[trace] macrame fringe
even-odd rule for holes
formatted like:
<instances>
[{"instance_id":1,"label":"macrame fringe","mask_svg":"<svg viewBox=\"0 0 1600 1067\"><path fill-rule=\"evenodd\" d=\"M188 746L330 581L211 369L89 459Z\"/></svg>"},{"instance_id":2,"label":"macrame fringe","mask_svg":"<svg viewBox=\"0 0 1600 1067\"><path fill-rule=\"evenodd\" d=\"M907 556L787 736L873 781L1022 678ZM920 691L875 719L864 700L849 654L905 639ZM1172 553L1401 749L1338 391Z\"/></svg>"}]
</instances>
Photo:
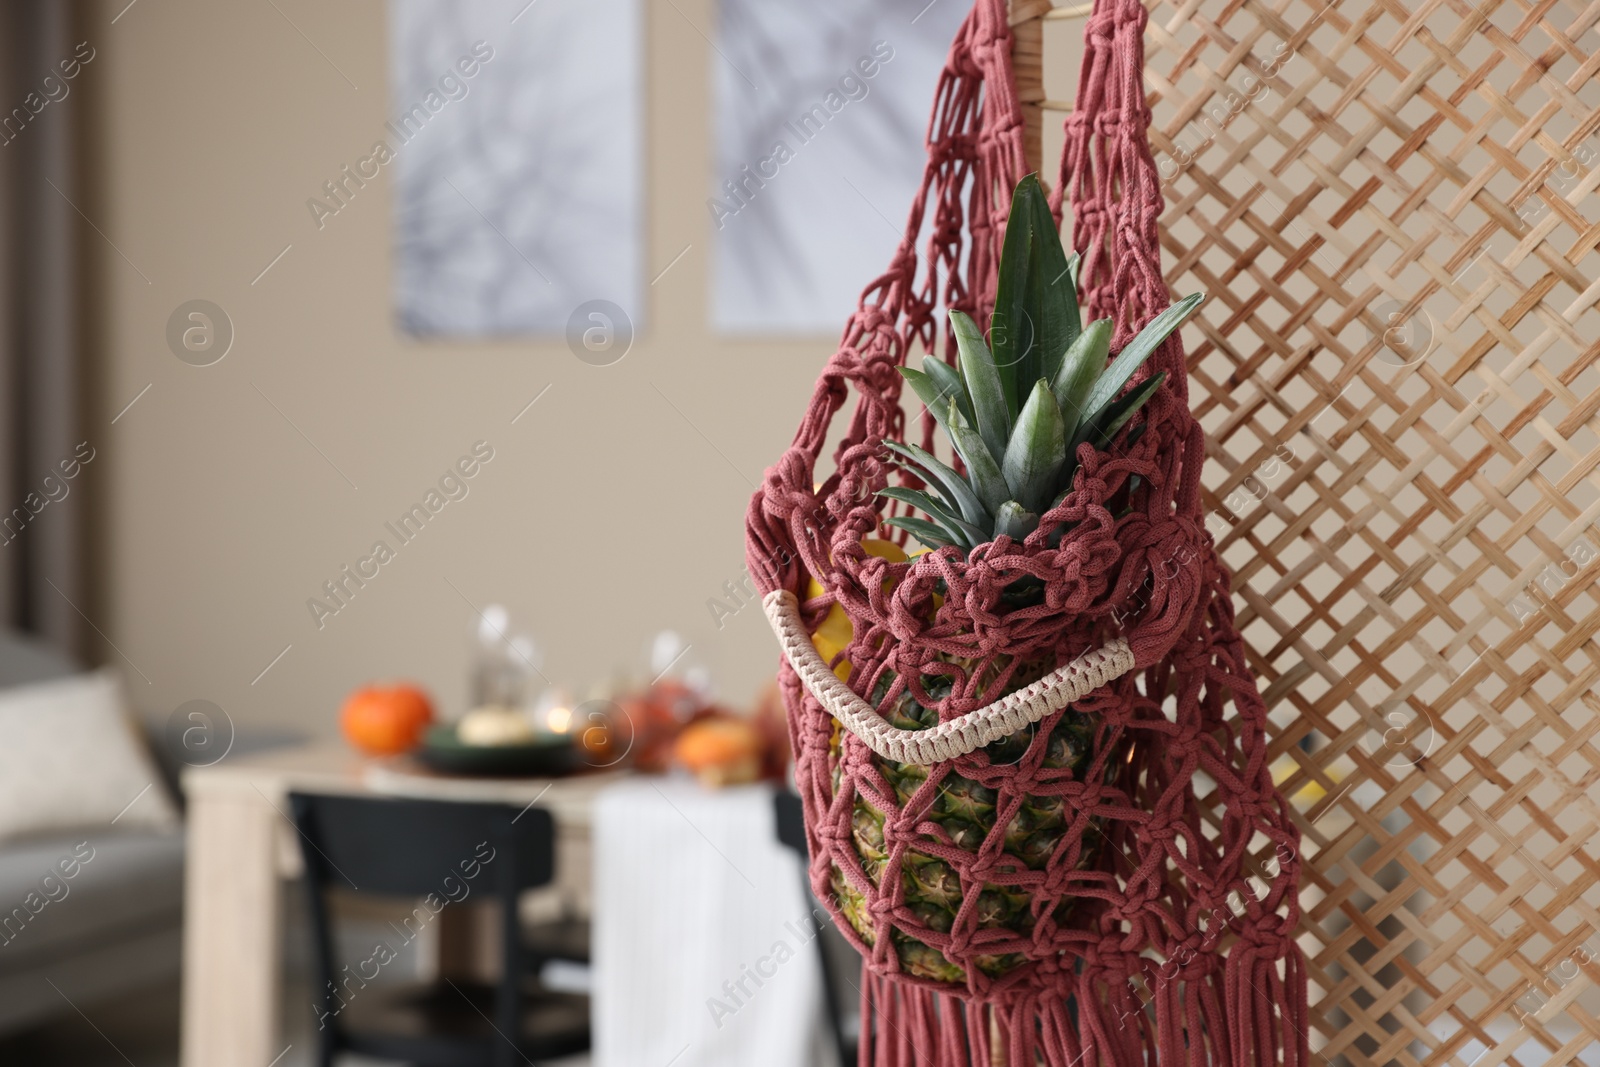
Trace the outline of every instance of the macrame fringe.
<instances>
[{"instance_id":1,"label":"macrame fringe","mask_svg":"<svg viewBox=\"0 0 1600 1067\"><path fill-rule=\"evenodd\" d=\"M996 1004L964 1000L873 970L864 971L861 1001L863 1025L857 1067L1216 1067L1310 1067L1305 1039L1308 1011L1301 957L1293 952L1284 959L1282 975L1277 961L1240 944L1222 969L1169 981L1151 980L1156 992L1142 996L1129 982L1108 983L1084 973L1072 999L1047 994Z\"/></svg>"}]
</instances>

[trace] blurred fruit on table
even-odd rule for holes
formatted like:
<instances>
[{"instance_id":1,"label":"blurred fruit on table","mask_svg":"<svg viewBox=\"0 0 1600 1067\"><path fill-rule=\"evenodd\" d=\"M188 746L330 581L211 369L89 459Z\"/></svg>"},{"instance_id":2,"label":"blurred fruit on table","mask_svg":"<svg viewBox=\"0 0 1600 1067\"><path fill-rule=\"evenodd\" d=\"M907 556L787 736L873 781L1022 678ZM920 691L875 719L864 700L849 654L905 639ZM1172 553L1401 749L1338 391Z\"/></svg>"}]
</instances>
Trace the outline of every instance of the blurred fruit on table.
<instances>
[{"instance_id":1,"label":"blurred fruit on table","mask_svg":"<svg viewBox=\"0 0 1600 1067\"><path fill-rule=\"evenodd\" d=\"M532 743L536 735L533 723L524 712L504 707L480 707L464 715L456 725L456 737L462 744L476 746L501 746Z\"/></svg>"},{"instance_id":2,"label":"blurred fruit on table","mask_svg":"<svg viewBox=\"0 0 1600 1067\"><path fill-rule=\"evenodd\" d=\"M721 706L709 705L698 710L679 734L673 746L672 758L675 765L694 774L703 785L711 788L748 783L760 780L783 781L787 777L791 759L786 712L775 676L762 690L749 714L739 714Z\"/></svg>"},{"instance_id":3,"label":"blurred fruit on table","mask_svg":"<svg viewBox=\"0 0 1600 1067\"><path fill-rule=\"evenodd\" d=\"M755 782L762 776L766 746L760 733L751 720L718 712L699 719L682 730L674 745L674 756L677 763L692 773L705 785L712 788Z\"/></svg>"},{"instance_id":4,"label":"blurred fruit on table","mask_svg":"<svg viewBox=\"0 0 1600 1067\"><path fill-rule=\"evenodd\" d=\"M472 710L429 731L435 719L433 703L419 687L407 684L363 686L348 697L341 710L341 729L352 746L369 755L390 756L421 748L425 764L439 751L451 758L437 768L449 773L488 773L477 765L499 752L510 758L517 749L569 752L570 770L617 768L657 774L687 771L711 787L786 777L791 757L784 706L775 679L766 686L747 715L730 709L713 699L707 670L689 659L690 646L670 630L657 635L648 654L653 683L634 689L615 684L591 690L588 699L578 703L559 686L535 690L536 651L530 639L508 635L509 617L504 608L491 604L476 622L476 646L471 680Z\"/></svg>"},{"instance_id":5,"label":"blurred fruit on table","mask_svg":"<svg viewBox=\"0 0 1600 1067\"><path fill-rule=\"evenodd\" d=\"M673 745L679 733L696 716L713 707L708 672L688 659L691 646L675 631L662 630L651 641L647 661L651 682L639 689L623 691L616 696L616 721L612 732L616 742L634 768L647 773L665 773L671 765Z\"/></svg>"},{"instance_id":6,"label":"blurred fruit on table","mask_svg":"<svg viewBox=\"0 0 1600 1067\"><path fill-rule=\"evenodd\" d=\"M620 706L611 698L612 689L607 686L598 686L591 690L589 698L572 706L553 708L546 716L547 727L553 730L563 712L565 717L563 731L571 737L584 764L597 770L621 766L629 756L617 725L622 717Z\"/></svg>"},{"instance_id":7,"label":"blurred fruit on table","mask_svg":"<svg viewBox=\"0 0 1600 1067\"><path fill-rule=\"evenodd\" d=\"M765 779L780 780L787 776L790 759L788 732L783 705L775 680L759 697L749 714L738 713L714 700L707 670L687 659L690 647L673 631L664 631L655 638L649 655L652 683L632 691L624 690L586 705L607 709L608 714L587 716L606 721L587 738L584 747L605 753L607 761L625 762L643 773L666 773L674 769L687 770L710 787Z\"/></svg>"},{"instance_id":8,"label":"blurred fruit on table","mask_svg":"<svg viewBox=\"0 0 1600 1067\"><path fill-rule=\"evenodd\" d=\"M370 755L382 756L399 754L415 748L434 715L432 702L426 693L416 686L402 683L388 686L362 686L347 696L340 713L340 727L346 739L356 748Z\"/></svg>"},{"instance_id":9,"label":"blurred fruit on table","mask_svg":"<svg viewBox=\"0 0 1600 1067\"><path fill-rule=\"evenodd\" d=\"M621 714L617 727L621 746L629 752L632 766L647 773L663 773L669 768L674 744L678 735L693 718L712 707L704 695L675 679L664 679L640 692L622 696L616 701Z\"/></svg>"}]
</instances>

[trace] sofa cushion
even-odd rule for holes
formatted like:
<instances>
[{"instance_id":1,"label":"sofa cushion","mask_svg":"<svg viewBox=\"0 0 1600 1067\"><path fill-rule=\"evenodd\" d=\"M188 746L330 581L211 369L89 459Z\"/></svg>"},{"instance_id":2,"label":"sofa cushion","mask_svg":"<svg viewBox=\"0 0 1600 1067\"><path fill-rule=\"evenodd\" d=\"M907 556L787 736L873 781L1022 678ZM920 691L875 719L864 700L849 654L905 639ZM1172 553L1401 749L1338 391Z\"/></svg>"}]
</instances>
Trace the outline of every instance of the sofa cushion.
<instances>
[{"instance_id":1,"label":"sofa cushion","mask_svg":"<svg viewBox=\"0 0 1600 1067\"><path fill-rule=\"evenodd\" d=\"M172 827L177 814L161 777L126 712L120 684L114 672L104 670L0 690L0 787L0 843L26 835L53 832L107 832L115 822L118 829Z\"/></svg>"},{"instance_id":2,"label":"sofa cushion","mask_svg":"<svg viewBox=\"0 0 1600 1067\"><path fill-rule=\"evenodd\" d=\"M70 953L122 937L133 937L159 926L178 924L182 905L184 840L179 830L91 832L15 841L0 847L0 974L58 959Z\"/></svg>"}]
</instances>

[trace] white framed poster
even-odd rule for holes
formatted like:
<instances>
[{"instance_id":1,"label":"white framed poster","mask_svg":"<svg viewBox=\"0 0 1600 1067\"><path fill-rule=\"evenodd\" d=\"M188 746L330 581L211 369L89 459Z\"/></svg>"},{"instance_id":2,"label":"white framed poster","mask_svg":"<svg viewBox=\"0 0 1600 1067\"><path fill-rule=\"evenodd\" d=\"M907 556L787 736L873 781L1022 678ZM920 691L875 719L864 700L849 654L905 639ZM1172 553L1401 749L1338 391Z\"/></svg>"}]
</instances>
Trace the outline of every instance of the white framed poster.
<instances>
[{"instance_id":1,"label":"white framed poster","mask_svg":"<svg viewBox=\"0 0 1600 1067\"><path fill-rule=\"evenodd\" d=\"M642 285L642 0L390 0L389 115L384 131L394 178L394 305L399 326L412 334L475 337L563 334L576 308L600 299L620 305L638 324Z\"/></svg>"},{"instance_id":2,"label":"white framed poster","mask_svg":"<svg viewBox=\"0 0 1600 1067\"><path fill-rule=\"evenodd\" d=\"M711 316L716 331L735 334L838 334L866 284L889 265L925 165L924 145L930 110L951 40L971 6L964 0L889 0L865 5L858 0L816 0L802 5L756 0L720 0L716 47L711 58L716 97L714 167L706 206L715 238Z\"/></svg>"}]
</instances>

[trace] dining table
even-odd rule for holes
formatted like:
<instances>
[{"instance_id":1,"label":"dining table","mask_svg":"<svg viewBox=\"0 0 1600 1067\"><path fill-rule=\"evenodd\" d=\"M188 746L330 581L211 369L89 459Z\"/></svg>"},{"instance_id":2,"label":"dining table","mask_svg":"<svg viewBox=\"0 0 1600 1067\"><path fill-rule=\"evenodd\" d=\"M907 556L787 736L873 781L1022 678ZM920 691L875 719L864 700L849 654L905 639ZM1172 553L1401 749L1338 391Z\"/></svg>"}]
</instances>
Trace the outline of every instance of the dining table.
<instances>
[{"instance_id":1,"label":"dining table","mask_svg":"<svg viewBox=\"0 0 1600 1067\"><path fill-rule=\"evenodd\" d=\"M187 809L180 1067L282 1067L307 1061L284 1008L286 919L284 885L303 872L301 835L289 815L290 792L482 802L546 809L556 828L554 884L538 891L559 902L563 917L592 920L591 966L584 979L591 987L594 1067L656 1064L677 1067L808 1067L824 1061L817 936L829 919L803 888L801 860L777 840L772 783L710 789L687 775L652 775L613 769L551 778L481 778L437 773L411 757L367 758L338 742L326 741L228 757L211 766L186 768L181 778ZM494 924L480 922L472 909L445 909L431 953L433 973L488 978L497 968Z\"/></svg>"},{"instance_id":2,"label":"dining table","mask_svg":"<svg viewBox=\"0 0 1600 1067\"><path fill-rule=\"evenodd\" d=\"M266 1067L282 1060L287 1050L282 1034L284 912L282 884L302 873L300 836L289 814L289 792L422 798L542 807L551 813L556 827L556 890L579 916L587 916L591 894L590 828L596 797L626 774L613 770L555 778L474 778L434 773L409 757L376 759L363 756L338 742L327 741L270 750L185 769L180 780L187 802L180 1067Z\"/></svg>"}]
</instances>

